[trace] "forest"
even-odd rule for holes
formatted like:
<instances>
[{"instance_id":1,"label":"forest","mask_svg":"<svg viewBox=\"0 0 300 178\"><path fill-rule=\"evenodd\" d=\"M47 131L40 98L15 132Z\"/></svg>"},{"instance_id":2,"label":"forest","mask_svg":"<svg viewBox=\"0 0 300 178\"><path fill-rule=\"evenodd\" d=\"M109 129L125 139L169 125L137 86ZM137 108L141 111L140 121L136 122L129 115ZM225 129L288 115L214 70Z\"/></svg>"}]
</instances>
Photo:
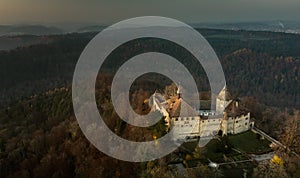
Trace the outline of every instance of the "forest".
<instances>
[{"instance_id":1,"label":"forest","mask_svg":"<svg viewBox=\"0 0 300 178\"><path fill-rule=\"evenodd\" d=\"M299 70L300 46L300 35L269 32L237 31L222 30L200 29L198 30L208 41L216 52L222 64L229 89L233 94L243 96L252 96L262 103L278 107L294 107L299 109L300 105L300 98L299 94L300 86L299 78L300 74ZM46 43L33 45L19 48L7 51L0 51L0 79L2 83L0 87L0 106L6 106L11 103L34 95L43 93L47 90L70 85L76 63L82 51L87 44L97 33L77 33L62 35L43 36L44 40L49 41ZM179 46L169 41L150 38L133 40L119 47L107 58L101 70L113 74L119 66L127 60L136 55L145 52L153 51L160 52L171 55L187 66L193 75L200 91L210 90L206 76L200 64L196 63L192 56Z\"/></svg>"},{"instance_id":2,"label":"forest","mask_svg":"<svg viewBox=\"0 0 300 178\"><path fill-rule=\"evenodd\" d=\"M71 86L73 72L80 54L86 45L96 34L96 33L80 33L46 36L48 43L31 45L7 51L0 51L0 78L2 82L0 89L0 177L138 177L181 177L180 172L167 166L169 159L169 155L161 159L145 163L130 163L111 158L97 150L85 137L79 127L73 112L71 96ZM280 33L198 29L201 33L210 43L215 50L223 67L229 89L234 96L241 99L243 105L249 108L257 126L259 128L286 145L293 152L300 154L300 123L299 119L300 99L300 81L300 71L300 35ZM164 123L160 122L149 128L140 128L129 125L119 119L111 104L110 91L111 82L116 71L125 61L138 54L149 51L157 51L171 55L188 67L196 81L200 92L210 90L207 79L201 65L195 63L195 59L181 47L169 41L152 38L133 40L119 47L109 56L100 70L96 85L96 98L98 109L108 127L118 135L129 140L144 141L153 140L153 135L160 137L165 134ZM175 89L168 77L152 75L139 78L131 87L130 95L132 108L138 113L145 114L149 112L149 107L144 101L156 90L166 95ZM253 171L253 177L275 177L280 174L286 177L296 177L300 175L300 166L299 159L286 150L279 149L276 152L284 162L279 164L264 162L256 167ZM210 177L216 174L206 165L199 165L189 172L189 177Z\"/></svg>"},{"instance_id":3,"label":"forest","mask_svg":"<svg viewBox=\"0 0 300 178\"><path fill-rule=\"evenodd\" d=\"M170 154L158 160L142 163L131 163L117 160L106 155L97 150L85 137L79 127L73 112L70 88L64 87L48 91L43 94L31 97L30 99L18 102L6 108L0 110L0 177L7 177L115 177L183 177L178 170L168 166L170 159ZM252 112L256 125L270 135L286 145L290 151L284 149L278 149L276 152L284 162L281 164L274 164L269 161L262 162L253 171L253 177L277 177L278 174L288 177L295 177L300 175L299 168L300 168L299 159L289 151L295 152L300 155L300 130L299 112L292 110L281 109L267 106L259 103L252 97L242 97L242 104L248 107ZM143 141L153 140L153 134L159 138L165 134L165 128L163 120L152 127L146 128L135 127L126 123L120 119L114 110L111 102L109 88L104 85L110 83L112 79L112 75L104 75L99 77L97 82L102 84L96 88L96 98L99 111L108 127L118 135L128 140ZM137 113L145 114L149 112L149 106L144 104L144 100L149 97L149 91L141 90L132 90L130 95L132 107ZM196 168L192 169L188 172L188 177L211 177L217 174L205 164L199 164ZM165 94L174 91L174 85L170 85L161 90ZM190 159L187 155L186 160Z\"/></svg>"}]
</instances>

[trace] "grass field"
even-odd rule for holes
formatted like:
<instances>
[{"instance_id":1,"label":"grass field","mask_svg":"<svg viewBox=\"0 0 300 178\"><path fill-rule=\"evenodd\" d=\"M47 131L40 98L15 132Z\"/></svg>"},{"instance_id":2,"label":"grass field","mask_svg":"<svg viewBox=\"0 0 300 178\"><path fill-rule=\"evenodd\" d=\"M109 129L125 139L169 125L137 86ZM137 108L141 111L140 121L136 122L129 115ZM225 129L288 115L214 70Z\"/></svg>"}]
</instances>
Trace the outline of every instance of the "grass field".
<instances>
[{"instance_id":1,"label":"grass field","mask_svg":"<svg viewBox=\"0 0 300 178\"><path fill-rule=\"evenodd\" d=\"M260 135L255 134L251 131L246 132L234 135L230 135L224 138L212 139L206 146L201 148L197 148L198 141L188 142L183 144L181 148L184 153L185 151L184 163L186 167L196 167L200 163L205 165L209 163L208 159L217 163L224 163L228 162L237 161L247 160L250 158L245 154L260 154L272 151L270 147L271 142L265 139L261 139ZM248 170L246 171L250 174L253 167L253 162L244 162L244 163L224 165L223 168L224 173L231 175L232 174L237 173L237 175L242 175L244 170ZM225 144L226 145L231 148L228 152L223 152ZM243 153L240 153L234 149L236 149Z\"/></svg>"},{"instance_id":2,"label":"grass field","mask_svg":"<svg viewBox=\"0 0 300 178\"><path fill-rule=\"evenodd\" d=\"M259 136L251 131L248 131L243 133L235 135L229 135L228 138L233 147L241 151L248 153L255 153L259 154L259 153L271 151L271 148L268 146L272 143L271 142L265 139L260 139L260 136Z\"/></svg>"}]
</instances>

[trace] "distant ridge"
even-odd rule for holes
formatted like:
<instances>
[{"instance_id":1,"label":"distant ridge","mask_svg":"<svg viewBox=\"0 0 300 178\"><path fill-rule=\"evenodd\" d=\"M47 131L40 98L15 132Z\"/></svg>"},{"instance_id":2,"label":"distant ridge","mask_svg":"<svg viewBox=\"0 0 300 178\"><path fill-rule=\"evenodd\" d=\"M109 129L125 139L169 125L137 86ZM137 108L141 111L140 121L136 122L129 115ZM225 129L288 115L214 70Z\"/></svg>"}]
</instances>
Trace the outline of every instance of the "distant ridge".
<instances>
[{"instance_id":1,"label":"distant ridge","mask_svg":"<svg viewBox=\"0 0 300 178\"><path fill-rule=\"evenodd\" d=\"M76 30L76 32L82 33L89 32L99 32L103 30L103 29L107 27L100 25L90 25L92 26L88 26L82 27Z\"/></svg>"},{"instance_id":2,"label":"distant ridge","mask_svg":"<svg viewBox=\"0 0 300 178\"><path fill-rule=\"evenodd\" d=\"M39 25L0 25L0 36L5 36L24 35L47 35L60 34L64 33L64 31L56 27L51 27Z\"/></svg>"},{"instance_id":3,"label":"distant ridge","mask_svg":"<svg viewBox=\"0 0 300 178\"><path fill-rule=\"evenodd\" d=\"M275 21L248 22L242 22L222 23L191 23L190 25L195 28L202 28L215 29L236 30L257 31L262 31L279 32L290 33L299 34L300 32L300 22L289 21L273 20Z\"/></svg>"}]
</instances>

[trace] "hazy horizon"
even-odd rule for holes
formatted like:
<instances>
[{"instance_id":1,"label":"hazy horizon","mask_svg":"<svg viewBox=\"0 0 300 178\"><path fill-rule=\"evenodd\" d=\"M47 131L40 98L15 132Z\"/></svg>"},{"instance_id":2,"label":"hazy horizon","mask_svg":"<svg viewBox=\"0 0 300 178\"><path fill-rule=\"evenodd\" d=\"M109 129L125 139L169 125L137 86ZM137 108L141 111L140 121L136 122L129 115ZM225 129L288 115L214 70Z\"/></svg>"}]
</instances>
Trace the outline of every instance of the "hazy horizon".
<instances>
[{"instance_id":1,"label":"hazy horizon","mask_svg":"<svg viewBox=\"0 0 300 178\"><path fill-rule=\"evenodd\" d=\"M280 26L283 23L293 23L297 25L298 26L300 26L300 21L292 21L283 20L277 19L279 20L260 20L254 21L256 20L246 21L237 21L215 22L194 22L186 23L193 27L198 28L218 28L222 29L231 28L238 28L246 30L250 27L242 27L240 26L238 27L234 25L242 24L246 25L247 24L254 24L253 28L256 28L255 24L263 24L267 25L269 23L274 23L272 24L278 23L276 24ZM111 25L111 24L107 23L95 22L67 22L51 23L39 22L29 23L24 22L22 23L0 24L0 26L14 26L18 27L27 26L40 26L52 28L53 27L58 29L59 30L63 30L64 32L68 32L77 31L77 30L95 26L96 28L99 27L103 26L104 28ZM271 30L269 29L269 31L273 31Z\"/></svg>"},{"instance_id":2,"label":"hazy horizon","mask_svg":"<svg viewBox=\"0 0 300 178\"><path fill-rule=\"evenodd\" d=\"M216 0L191 0L185 1L175 0L157 1L159 0L149 1L132 0L127 2L118 0L105 1L103 0L94 0L88 1L78 0L74 1L68 0L61 1L57 0L48 1L28 0L12 0L8 1L4 0L0 0L0 24L38 24L59 26L68 25L77 25L108 24L114 23L125 19L140 16L163 16L177 19L189 23L221 23L242 22L265 21L281 20L286 21L299 21L300 13L299 9L300 5L300 1L296 0L287 0L283 2L280 0L254 0L250 1L242 0L228 0L225 2L219 2Z\"/></svg>"}]
</instances>

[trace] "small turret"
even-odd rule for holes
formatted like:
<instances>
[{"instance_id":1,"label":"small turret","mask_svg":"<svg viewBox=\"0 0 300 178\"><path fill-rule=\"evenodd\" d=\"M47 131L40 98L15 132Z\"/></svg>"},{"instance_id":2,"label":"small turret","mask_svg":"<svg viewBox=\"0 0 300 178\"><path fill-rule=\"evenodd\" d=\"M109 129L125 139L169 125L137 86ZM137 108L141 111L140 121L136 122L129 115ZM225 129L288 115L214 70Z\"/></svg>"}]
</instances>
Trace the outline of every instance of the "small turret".
<instances>
[{"instance_id":1,"label":"small turret","mask_svg":"<svg viewBox=\"0 0 300 178\"><path fill-rule=\"evenodd\" d=\"M182 88L179 84L177 91L177 95L178 99L180 99L182 95Z\"/></svg>"}]
</instances>

